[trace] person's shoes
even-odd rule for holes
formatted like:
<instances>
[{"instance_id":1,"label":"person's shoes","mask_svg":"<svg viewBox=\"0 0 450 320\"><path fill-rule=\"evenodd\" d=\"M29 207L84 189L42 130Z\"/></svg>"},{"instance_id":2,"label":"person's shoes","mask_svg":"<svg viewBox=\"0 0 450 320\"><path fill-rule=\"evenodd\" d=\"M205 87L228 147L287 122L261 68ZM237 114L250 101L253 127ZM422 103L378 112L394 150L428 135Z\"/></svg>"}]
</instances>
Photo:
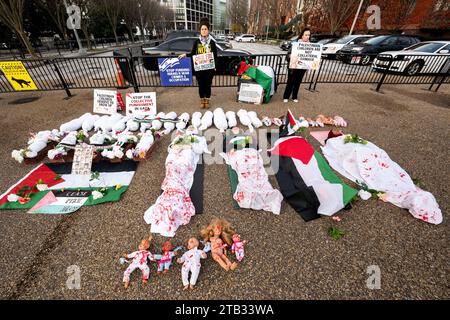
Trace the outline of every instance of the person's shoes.
<instances>
[{"instance_id":1,"label":"person's shoes","mask_svg":"<svg viewBox=\"0 0 450 320\"><path fill-rule=\"evenodd\" d=\"M284 99L283 101L284 103L288 103L288 99Z\"/></svg>"},{"instance_id":2,"label":"person's shoes","mask_svg":"<svg viewBox=\"0 0 450 320\"><path fill-rule=\"evenodd\" d=\"M210 100L209 98L205 98L205 108L208 109L209 108L209 104Z\"/></svg>"},{"instance_id":3,"label":"person's shoes","mask_svg":"<svg viewBox=\"0 0 450 320\"><path fill-rule=\"evenodd\" d=\"M298 103L300 101L297 99L293 99L294 104L295 103Z\"/></svg>"},{"instance_id":4,"label":"person's shoes","mask_svg":"<svg viewBox=\"0 0 450 320\"><path fill-rule=\"evenodd\" d=\"M205 101L206 99L205 98L201 98L201 104L200 105L202 109L205 108Z\"/></svg>"}]
</instances>

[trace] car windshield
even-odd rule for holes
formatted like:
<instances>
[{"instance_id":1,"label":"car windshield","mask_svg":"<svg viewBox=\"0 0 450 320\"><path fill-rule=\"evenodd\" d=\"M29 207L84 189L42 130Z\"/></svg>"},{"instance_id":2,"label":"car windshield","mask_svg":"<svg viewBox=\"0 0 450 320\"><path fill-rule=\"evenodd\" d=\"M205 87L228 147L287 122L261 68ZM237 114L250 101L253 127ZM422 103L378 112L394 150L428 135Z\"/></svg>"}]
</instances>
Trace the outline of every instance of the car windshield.
<instances>
[{"instance_id":1,"label":"car windshield","mask_svg":"<svg viewBox=\"0 0 450 320\"><path fill-rule=\"evenodd\" d=\"M417 44L405 49L405 50L409 50L413 51L429 53L433 53L435 52L443 46L445 44L439 43L421 43Z\"/></svg>"},{"instance_id":2,"label":"car windshield","mask_svg":"<svg viewBox=\"0 0 450 320\"><path fill-rule=\"evenodd\" d=\"M373 45L377 45L381 43L383 41L389 37L390 36L377 36L375 37L374 37L370 39L363 42L363 43Z\"/></svg>"},{"instance_id":3,"label":"car windshield","mask_svg":"<svg viewBox=\"0 0 450 320\"><path fill-rule=\"evenodd\" d=\"M356 37L348 35L338 39L339 40L334 41L334 43L339 44L345 44L350 41L354 39Z\"/></svg>"}]
</instances>

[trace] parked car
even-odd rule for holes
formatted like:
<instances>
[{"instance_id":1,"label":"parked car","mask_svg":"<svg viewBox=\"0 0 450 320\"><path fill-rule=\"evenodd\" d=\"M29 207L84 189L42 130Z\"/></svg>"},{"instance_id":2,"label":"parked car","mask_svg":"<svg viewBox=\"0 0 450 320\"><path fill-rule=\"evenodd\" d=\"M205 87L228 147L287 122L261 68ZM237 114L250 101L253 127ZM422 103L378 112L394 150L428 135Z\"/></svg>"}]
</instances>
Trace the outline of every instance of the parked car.
<instances>
[{"instance_id":1,"label":"parked car","mask_svg":"<svg viewBox=\"0 0 450 320\"><path fill-rule=\"evenodd\" d=\"M351 44L358 44L365 41L370 39L374 35L348 35L340 38L331 42L326 45L323 46L322 54L322 58L327 58L332 59L336 58L336 52L341 49L345 46Z\"/></svg>"},{"instance_id":2,"label":"parked car","mask_svg":"<svg viewBox=\"0 0 450 320\"><path fill-rule=\"evenodd\" d=\"M334 42L336 40L333 38L326 38L328 39L323 39L317 42L318 43L323 45Z\"/></svg>"},{"instance_id":3,"label":"parked car","mask_svg":"<svg viewBox=\"0 0 450 320\"><path fill-rule=\"evenodd\" d=\"M190 53L197 37L183 37L181 38L176 38L165 42L155 47L143 48L143 65L147 70L156 71L158 70L158 64L157 59L158 57L173 56L177 56L183 53ZM254 59L255 57L248 52L243 50L237 50L225 49L218 44L217 45L217 50L218 60L216 63L216 74L235 75L236 68L240 62L246 59Z\"/></svg>"},{"instance_id":4,"label":"parked car","mask_svg":"<svg viewBox=\"0 0 450 320\"><path fill-rule=\"evenodd\" d=\"M166 41L182 37L199 37L200 33L198 31L192 30L174 30L168 34L165 40ZM210 35L216 42L218 44L225 49L231 49L232 47L231 43L226 39L225 38L223 39L216 35L210 34Z\"/></svg>"},{"instance_id":5,"label":"parked car","mask_svg":"<svg viewBox=\"0 0 450 320\"><path fill-rule=\"evenodd\" d=\"M316 43L321 40L326 39L337 39L338 37L333 34L312 34L310 38L310 42Z\"/></svg>"},{"instance_id":6,"label":"parked car","mask_svg":"<svg viewBox=\"0 0 450 320\"><path fill-rule=\"evenodd\" d=\"M337 52L337 58L346 63L367 65L373 61L377 54L386 51L394 51L403 49L421 41L417 37L408 35L381 35L373 37L366 41L358 44L351 44L345 45L342 49Z\"/></svg>"},{"instance_id":7,"label":"parked car","mask_svg":"<svg viewBox=\"0 0 450 320\"><path fill-rule=\"evenodd\" d=\"M298 36L297 35L290 38L291 39L286 40L281 43L280 48L285 51L287 51L291 48L292 44L292 42L297 40Z\"/></svg>"},{"instance_id":8,"label":"parked car","mask_svg":"<svg viewBox=\"0 0 450 320\"><path fill-rule=\"evenodd\" d=\"M450 58L450 41L424 41L399 51L389 51L380 53L373 61L372 68L377 71L386 69L392 59L393 59L388 71L403 73L407 75L415 75L419 73L427 73L425 74L439 73L441 69Z\"/></svg>"},{"instance_id":9,"label":"parked car","mask_svg":"<svg viewBox=\"0 0 450 320\"><path fill-rule=\"evenodd\" d=\"M255 35L249 34L244 34L242 35L237 37L234 39L238 42L256 42L256 39Z\"/></svg>"},{"instance_id":10,"label":"parked car","mask_svg":"<svg viewBox=\"0 0 450 320\"><path fill-rule=\"evenodd\" d=\"M234 40L235 36L234 34L230 33L227 35L226 34L226 38L229 40Z\"/></svg>"}]
</instances>

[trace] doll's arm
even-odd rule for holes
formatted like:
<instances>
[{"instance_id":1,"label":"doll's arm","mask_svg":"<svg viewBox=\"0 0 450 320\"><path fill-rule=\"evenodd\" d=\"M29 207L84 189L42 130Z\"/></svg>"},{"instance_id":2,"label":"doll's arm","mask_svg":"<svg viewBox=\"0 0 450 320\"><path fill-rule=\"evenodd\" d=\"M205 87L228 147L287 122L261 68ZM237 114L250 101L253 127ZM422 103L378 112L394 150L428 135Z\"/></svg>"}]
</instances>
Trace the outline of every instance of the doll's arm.
<instances>
[{"instance_id":1,"label":"doll's arm","mask_svg":"<svg viewBox=\"0 0 450 320\"><path fill-rule=\"evenodd\" d=\"M154 254L153 256L154 260L161 260L162 259L162 255L160 254Z\"/></svg>"},{"instance_id":2,"label":"doll's arm","mask_svg":"<svg viewBox=\"0 0 450 320\"><path fill-rule=\"evenodd\" d=\"M181 256L183 257L177 259L177 262L180 263L180 264L185 262L185 255Z\"/></svg>"}]
</instances>

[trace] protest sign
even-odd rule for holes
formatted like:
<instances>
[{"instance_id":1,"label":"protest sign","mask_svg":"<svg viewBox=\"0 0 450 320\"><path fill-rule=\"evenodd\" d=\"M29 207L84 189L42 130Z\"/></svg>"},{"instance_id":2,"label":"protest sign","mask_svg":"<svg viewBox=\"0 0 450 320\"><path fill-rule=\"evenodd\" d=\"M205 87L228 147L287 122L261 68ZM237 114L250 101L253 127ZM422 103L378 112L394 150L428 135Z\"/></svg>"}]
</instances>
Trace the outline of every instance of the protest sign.
<instances>
[{"instance_id":1,"label":"protest sign","mask_svg":"<svg viewBox=\"0 0 450 320\"><path fill-rule=\"evenodd\" d=\"M144 93L126 93L126 114L133 116L152 116L156 115L157 111L156 102L156 92L148 92Z\"/></svg>"},{"instance_id":2,"label":"protest sign","mask_svg":"<svg viewBox=\"0 0 450 320\"><path fill-rule=\"evenodd\" d=\"M94 113L107 114L111 115L117 112L117 93L116 91L106 90L102 90L94 89L94 104L93 111Z\"/></svg>"},{"instance_id":3,"label":"protest sign","mask_svg":"<svg viewBox=\"0 0 450 320\"><path fill-rule=\"evenodd\" d=\"M263 101L263 87L258 84L250 83L241 83L239 93L238 99L241 103L242 102L257 104L261 104Z\"/></svg>"},{"instance_id":4,"label":"protest sign","mask_svg":"<svg viewBox=\"0 0 450 320\"><path fill-rule=\"evenodd\" d=\"M306 42L292 42L292 52L290 57L290 61L289 68L294 69L318 70L320 64L322 49L322 44Z\"/></svg>"},{"instance_id":5,"label":"protest sign","mask_svg":"<svg viewBox=\"0 0 450 320\"><path fill-rule=\"evenodd\" d=\"M161 85L164 86L192 85L192 74L191 59L187 58L180 59L176 58L158 58L158 63L160 74Z\"/></svg>"},{"instance_id":6,"label":"protest sign","mask_svg":"<svg viewBox=\"0 0 450 320\"><path fill-rule=\"evenodd\" d=\"M91 170L93 155L94 150L92 145L83 144L81 145L76 145L75 149L72 167L72 174L79 175L91 175Z\"/></svg>"},{"instance_id":7,"label":"protest sign","mask_svg":"<svg viewBox=\"0 0 450 320\"><path fill-rule=\"evenodd\" d=\"M212 69L215 69L215 62L213 53L207 53L203 54L195 55L193 56L194 70L196 71L200 71Z\"/></svg>"}]
</instances>

